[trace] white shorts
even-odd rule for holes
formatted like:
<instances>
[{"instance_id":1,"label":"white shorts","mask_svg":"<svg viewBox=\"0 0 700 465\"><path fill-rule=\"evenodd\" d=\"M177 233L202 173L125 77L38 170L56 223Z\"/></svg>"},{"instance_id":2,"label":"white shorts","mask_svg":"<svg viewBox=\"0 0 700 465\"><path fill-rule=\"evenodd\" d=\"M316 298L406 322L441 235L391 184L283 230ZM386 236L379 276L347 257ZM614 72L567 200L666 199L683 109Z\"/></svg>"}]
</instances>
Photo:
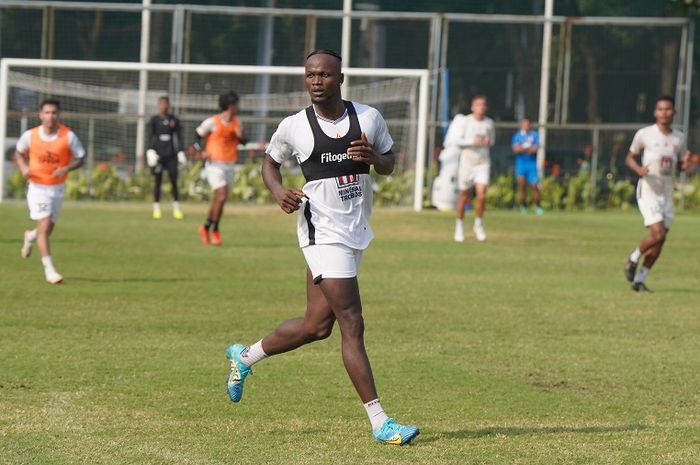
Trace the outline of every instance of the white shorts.
<instances>
[{"instance_id":1,"label":"white shorts","mask_svg":"<svg viewBox=\"0 0 700 465\"><path fill-rule=\"evenodd\" d=\"M469 189L476 184L487 185L489 184L490 172L490 162L488 161L475 160L471 157L467 157L462 155L460 159L458 174L458 187L460 191L468 190Z\"/></svg>"},{"instance_id":2,"label":"white shorts","mask_svg":"<svg viewBox=\"0 0 700 465\"><path fill-rule=\"evenodd\" d=\"M206 174L209 185L214 190L230 185L234 182L236 171L234 163L209 162L206 167Z\"/></svg>"},{"instance_id":3,"label":"white shorts","mask_svg":"<svg viewBox=\"0 0 700 465\"><path fill-rule=\"evenodd\" d=\"M31 219L36 221L50 216L53 223L55 223L60 210L65 190L65 184L49 185L38 184L30 182L28 186L27 195L27 202L29 209Z\"/></svg>"},{"instance_id":4,"label":"white shorts","mask_svg":"<svg viewBox=\"0 0 700 465\"><path fill-rule=\"evenodd\" d=\"M674 218L673 199L672 195L663 196L646 194L645 196L638 195L637 200L638 206L641 213L646 227L663 221L665 228L669 229L673 222ZM638 187L638 194L640 190Z\"/></svg>"},{"instance_id":5,"label":"white shorts","mask_svg":"<svg viewBox=\"0 0 700 465\"><path fill-rule=\"evenodd\" d=\"M355 249L339 243L332 244L319 244L303 247L302 251L306 260L314 281L317 285L322 279L331 278L351 278L357 276L362 256L363 250Z\"/></svg>"}]
</instances>

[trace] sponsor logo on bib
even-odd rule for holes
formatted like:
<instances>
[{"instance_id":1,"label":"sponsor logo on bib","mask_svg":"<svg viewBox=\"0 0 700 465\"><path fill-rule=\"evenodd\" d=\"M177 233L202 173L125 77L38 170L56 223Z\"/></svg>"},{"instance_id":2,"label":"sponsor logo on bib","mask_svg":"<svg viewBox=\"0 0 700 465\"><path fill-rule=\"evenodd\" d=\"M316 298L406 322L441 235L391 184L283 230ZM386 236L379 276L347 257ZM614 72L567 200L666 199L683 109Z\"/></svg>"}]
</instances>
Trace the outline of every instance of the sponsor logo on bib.
<instances>
[{"instance_id":1,"label":"sponsor logo on bib","mask_svg":"<svg viewBox=\"0 0 700 465\"><path fill-rule=\"evenodd\" d=\"M363 193L360 184L360 174L351 174L349 175L340 176L335 178L339 196L342 202L348 201L355 198L362 197Z\"/></svg>"}]
</instances>

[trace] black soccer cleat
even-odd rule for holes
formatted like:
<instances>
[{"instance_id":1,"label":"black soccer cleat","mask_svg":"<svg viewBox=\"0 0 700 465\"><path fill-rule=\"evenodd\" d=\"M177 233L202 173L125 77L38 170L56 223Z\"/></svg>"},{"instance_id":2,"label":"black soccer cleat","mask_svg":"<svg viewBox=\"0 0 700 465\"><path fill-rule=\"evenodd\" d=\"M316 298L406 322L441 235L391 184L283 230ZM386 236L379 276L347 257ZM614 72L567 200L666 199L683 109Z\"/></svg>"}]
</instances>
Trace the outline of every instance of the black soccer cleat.
<instances>
[{"instance_id":1,"label":"black soccer cleat","mask_svg":"<svg viewBox=\"0 0 700 465\"><path fill-rule=\"evenodd\" d=\"M624 270L625 276L628 281L628 282L633 283L638 263L633 261L628 258L628 259L624 267Z\"/></svg>"},{"instance_id":2,"label":"black soccer cleat","mask_svg":"<svg viewBox=\"0 0 700 465\"><path fill-rule=\"evenodd\" d=\"M634 282L631 287L633 291L642 293L645 292L649 293L653 293L653 291L647 287L644 283L645 282Z\"/></svg>"}]
</instances>

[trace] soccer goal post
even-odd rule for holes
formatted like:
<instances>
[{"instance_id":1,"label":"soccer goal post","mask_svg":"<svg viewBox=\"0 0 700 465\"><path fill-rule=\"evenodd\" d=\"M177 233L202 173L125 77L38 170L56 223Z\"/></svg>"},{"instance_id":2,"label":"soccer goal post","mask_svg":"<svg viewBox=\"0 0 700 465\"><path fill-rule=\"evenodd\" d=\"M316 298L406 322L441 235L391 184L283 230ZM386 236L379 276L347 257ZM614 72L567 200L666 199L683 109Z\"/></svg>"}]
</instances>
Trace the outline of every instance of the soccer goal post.
<instances>
[{"instance_id":1,"label":"soccer goal post","mask_svg":"<svg viewBox=\"0 0 700 465\"><path fill-rule=\"evenodd\" d=\"M50 98L59 100L62 108L61 120L75 131L87 150L87 165L89 170L98 164L111 164L123 176L135 175L143 165L142 157L145 150L145 126L150 116L157 113L157 99L165 94L169 97L172 110L183 122L185 145L192 142L195 128L203 119L217 112L219 94L232 90L240 95L240 116L249 139L257 148L265 145L282 119L309 105L309 99L303 85L304 67L174 64L61 60L15 59L2 59L0 66L0 140L5 158L0 166L0 202L5 198L14 144L23 131L38 124L38 106L41 99ZM413 173L412 207L417 211L423 207L428 121L428 71L411 69L344 68L343 72L351 79L344 98L373 106L383 114L394 140L398 174Z\"/></svg>"}]
</instances>

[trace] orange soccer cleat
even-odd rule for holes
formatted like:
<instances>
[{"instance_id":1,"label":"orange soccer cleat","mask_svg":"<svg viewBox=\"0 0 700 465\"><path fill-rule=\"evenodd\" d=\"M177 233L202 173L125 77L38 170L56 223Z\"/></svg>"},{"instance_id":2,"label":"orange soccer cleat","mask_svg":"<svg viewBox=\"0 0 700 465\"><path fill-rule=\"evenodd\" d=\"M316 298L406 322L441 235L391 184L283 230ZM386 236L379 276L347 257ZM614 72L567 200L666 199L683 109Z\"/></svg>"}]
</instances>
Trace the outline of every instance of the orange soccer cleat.
<instances>
[{"instance_id":1,"label":"orange soccer cleat","mask_svg":"<svg viewBox=\"0 0 700 465\"><path fill-rule=\"evenodd\" d=\"M201 238L202 244L205 245L209 245L210 243L209 231L204 225L200 225L199 230L198 228L198 233Z\"/></svg>"},{"instance_id":2,"label":"orange soccer cleat","mask_svg":"<svg viewBox=\"0 0 700 465\"><path fill-rule=\"evenodd\" d=\"M221 236L219 231L217 230L212 232L212 242L211 240L212 245L219 246L223 245L222 244Z\"/></svg>"}]
</instances>

